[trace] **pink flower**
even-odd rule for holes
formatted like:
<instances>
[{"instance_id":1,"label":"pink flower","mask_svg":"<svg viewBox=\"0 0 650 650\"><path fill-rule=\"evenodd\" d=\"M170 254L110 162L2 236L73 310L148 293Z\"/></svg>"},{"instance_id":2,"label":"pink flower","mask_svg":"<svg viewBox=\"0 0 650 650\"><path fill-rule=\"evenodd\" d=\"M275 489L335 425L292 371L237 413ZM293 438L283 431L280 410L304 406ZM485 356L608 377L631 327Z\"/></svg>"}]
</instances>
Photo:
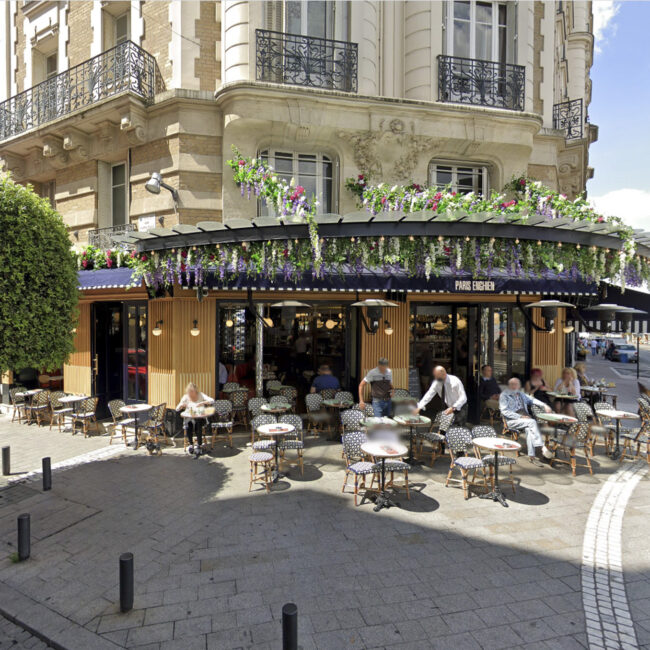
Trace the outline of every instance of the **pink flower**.
<instances>
[{"instance_id":1,"label":"pink flower","mask_svg":"<svg viewBox=\"0 0 650 650\"><path fill-rule=\"evenodd\" d=\"M387 199L386 197L382 197L381 200L382 205L384 205L386 203Z\"/></svg>"},{"instance_id":2,"label":"pink flower","mask_svg":"<svg viewBox=\"0 0 650 650\"><path fill-rule=\"evenodd\" d=\"M526 180L525 178L521 178L519 182L519 183L521 186L525 186L526 184Z\"/></svg>"},{"instance_id":3,"label":"pink flower","mask_svg":"<svg viewBox=\"0 0 650 650\"><path fill-rule=\"evenodd\" d=\"M137 252L133 251L131 253L131 258L135 258L137 254L135 253Z\"/></svg>"},{"instance_id":4,"label":"pink flower","mask_svg":"<svg viewBox=\"0 0 650 650\"><path fill-rule=\"evenodd\" d=\"M82 262L82 264L83 268L87 268L88 264L88 262L85 258Z\"/></svg>"},{"instance_id":5,"label":"pink flower","mask_svg":"<svg viewBox=\"0 0 650 650\"><path fill-rule=\"evenodd\" d=\"M181 262L180 267L181 272L184 272L186 269L187 268L185 264Z\"/></svg>"},{"instance_id":6,"label":"pink flower","mask_svg":"<svg viewBox=\"0 0 650 650\"><path fill-rule=\"evenodd\" d=\"M438 201L442 198L442 194L441 192L437 192L434 196L434 198L437 202Z\"/></svg>"},{"instance_id":7,"label":"pink flower","mask_svg":"<svg viewBox=\"0 0 650 650\"><path fill-rule=\"evenodd\" d=\"M87 255L87 251L84 250L82 254L82 258L83 257L85 258Z\"/></svg>"},{"instance_id":8,"label":"pink flower","mask_svg":"<svg viewBox=\"0 0 650 650\"><path fill-rule=\"evenodd\" d=\"M140 259L141 259L142 262L146 262L148 259L147 255L145 254L143 254Z\"/></svg>"},{"instance_id":9,"label":"pink flower","mask_svg":"<svg viewBox=\"0 0 650 650\"><path fill-rule=\"evenodd\" d=\"M111 260L109 256L106 261L107 261L107 266L108 268L112 268L113 263L112 258Z\"/></svg>"},{"instance_id":10,"label":"pink flower","mask_svg":"<svg viewBox=\"0 0 650 650\"><path fill-rule=\"evenodd\" d=\"M112 251L110 249L106 251L106 256L109 257L112 255Z\"/></svg>"},{"instance_id":11,"label":"pink flower","mask_svg":"<svg viewBox=\"0 0 650 650\"><path fill-rule=\"evenodd\" d=\"M304 187L299 185L299 186L296 187L295 192L298 195L302 195L300 194L304 193L305 189Z\"/></svg>"},{"instance_id":12,"label":"pink flower","mask_svg":"<svg viewBox=\"0 0 650 650\"><path fill-rule=\"evenodd\" d=\"M181 256L183 259L187 258L187 251L183 250L182 252L181 250Z\"/></svg>"},{"instance_id":13,"label":"pink flower","mask_svg":"<svg viewBox=\"0 0 650 650\"><path fill-rule=\"evenodd\" d=\"M245 161L243 160L239 160L238 164L240 167L245 165Z\"/></svg>"},{"instance_id":14,"label":"pink flower","mask_svg":"<svg viewBox=\"0 0 650 650\"><path fill-rule=\"evenodd\" d=\"M601 216L597 218L597 222L599 223L603 223L605 221L604 217Z\"/></svg>"},{"instance_id":15,"label":"pink flower","mask_svg":"<svg viewBox=\"0 0 650 650\"><path fill-rule=\"evenodd\" d=\"M212 262L215 258L215 255L213 254L212 253L209 257L209 258Z\"/></svg>"}]
</instances>

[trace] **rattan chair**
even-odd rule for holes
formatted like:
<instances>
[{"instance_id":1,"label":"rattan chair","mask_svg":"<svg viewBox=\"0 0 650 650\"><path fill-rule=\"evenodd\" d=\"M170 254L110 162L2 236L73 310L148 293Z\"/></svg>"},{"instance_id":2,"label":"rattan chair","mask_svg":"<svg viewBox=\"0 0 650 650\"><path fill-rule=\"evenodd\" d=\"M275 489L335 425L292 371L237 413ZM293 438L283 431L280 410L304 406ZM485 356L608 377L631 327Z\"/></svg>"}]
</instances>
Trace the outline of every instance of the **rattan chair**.
<instances>
[{"instance_id":1,"label":"rattan chair","mask_svg":"<svg viewBox=\"0 0 650 650\"><path fill-rule=\"evenodd\" d=\"M262 414L255 417L251 422L251 443L254 450L266 450L275 447L276 441L273 439L263 439L256 441L255 439L258 427L268 424L275 424L277 420L276 416L272 414Z\"/></svg>"},{"instance_id":2,"label":"rattan chair","mask_svg":"<svg viewBox=\"0 0 650 650\"><path fill-rule=\"evenodd\" d=\"M240 384L237 382L226 382L223 387L221 391L228 391L235 390L239 388L240 388Z\"/></svg>"},{"instance_id":3,"label":"rattan chair","mask_svg":"<svg viewBox=\"0 0 650 650\"><path fill-rule=\"evenodd\" d=\"M228 394L229 401L231 401L233 409L233 421L235 421L239 418L240 422L246 427L248 423L248 413L247 409L248 395L248 388L240 388Z\"/></svg>"},{"instance_id":4,"label":"rattan chair","mask_svg":"<svg viewBox=\"0 0 650 650\"><path fill-rule=\"evenodd\" d=\"M594 415L596 423L603 438L604 449L606 454L609 454L613 447L614 443L614 437L616 429L616 424L614 420L596 412L601 411L614 410L614 408L609 402L603 401L598 401L594 403ZM594 447L597 441L597 437L592 443L592 447ZM624 429L621 429L621 433L624 433Z\"/></svg>"},{"instance_id":5,"label":"rattan chair","mask_svg":"<svg viewBox=\"0 0 650 650\"><path fill-rule=\"evenodd\" d=\"M301 476L304 475L304 470L303 457L304 453L303 426L302 418L298 415L294 414L284 414L277 419L279 423L291 425L294 427L294 432L288 434L279 442L278 447L282 459L285 460L285 452L288 450L295 450L297 454L297 462L300 468Z\"/></svg>"},{"instance_id":6,"label":"rattan chair","mask_svg":"<svg viewBox=\"0 0 650 650\"><path fill-rule=\"evenodd\" d=\"M25 398L21 396L17 396L17 393L25 392L26 388L22 386L15 386L9 390L10 403L13 411L12 416L12 423L17 417L18 422L22 422L26 417L26 410L25 412L26 402Z\"/></svg>"},{"instance_id":7,"label":"rattan chair","mask_svg":"<svg viewBox=\"0 0 650 650\"><path fill-rule=\"evenodd\" d=\"M31 423L32 419L36 419L37 425L40 426L42 421L49 415L50 411L49 399L50 391L48 390L43 390L37 393L33 398L31 404L27 404L25 408L26 410L28 423Z\"/></svg>"},{"instance_id":8,"label":"rattan chair","mask_svg":"<svg viewBox=\"0 0 650 650\"><path fill-rule=\"evenodd\" d=\"M214 448L215 441L216 437L222 433L228 438L228 442L230 449L233 446L232 441L233 417L232 404L229 400L216 400L213 404L215 411L215 419L211 424L212 435L211 438L211 448Z\"/></svg>"},{"instance_id":9,"label":"rattan chair","mask_svg":"<svg viewBox=\"0 0 650 650\"><path fill-rule=\"evenodd\" d=\"M325 389L321 390L320 395L322 396L323 400L329 400L334 399L337 392L340 392L336 390L338 389Z\"/></svg>"},{"instance_id":10,"label":"rattan chair","mask_svg":"<svg viewBox=\"0 0 650 650\"><path fill-rule=\"evenodd\" d=\"M354 404L354 398L352 393L348 391L339 391L335 393L334 399L340 403L347 403Z\"/></svg>"},{"instance_id":11,"label":"rattan chair","mask_svg":"<svg viewBox=\"0 0 650 650\"><path fill-rule=\"evenodd\" d=\"M266 404L268 404L268 400L263 397L253 397L248 400L247 408L249 412L249 416L251 419L262 413L261 407Z\"/></svg>"},{"instance_id":12,"label":"rattan chair","mask_svg":"<svg viewBox=\"0 0 650 650\"><path fill-rule=\"evenodd\" d=\"M67 416L72 417L73 409L64 405L64 403L60 402L59 398L65 396L65 393L61 391L55 391L50 394L50 423L49 427L51 431L54 422L58 425L58 430L60 433L62 424L65 424L65 417Z\"/></svg>"},{"instance_id":13,"label":"rattan chair","mask_svg":"<svg viewBox=\"0 0 650 650\"><path fill-rule=\"evenodd\" d=\"M167 409L166 402L153 407L149 415L149 419L142 427L145 440L148 442L153 442L154 445L159 445L159 436L162 435L165 444L170 444L165 426L165 417Z\"/></svg>"},{"instance_id":14,"label":"rattan chair","mask_svg":"<svg viewBox=\"0 0 650 650\"><path fill-rule=\"evenodd\" d=\"M486 484L485 469L486 465L481 458L478 458L474 455L471 456L467 454L472 448L472 434L470 430L464 427L451 427L446 433L446 441L450 457L450 466L445 485L446 488L452 480L461 482L465 499L469 499L469 485L476 485L476 474L480 469L483 473L483 483ZM452 476L454 468L458 468L461 474L461 479L453 479ZM467 480L470 472L474 472L471 481Z\"/></svg>"},{"instance_id":15,"label":"rattan chair","mask_svg":"<svg viewBox=\"0 0 650 650\"><path fill-rule=\"evenodd\" d=\"M344 493L350 473L354 475L354 505L358 506L359 480L361 476L361 489L366 490L366 476L371 475L375 476L379 469L376 463L363 460L364 455L361 449L361 445L366 441L366 434L360 431L343 432L342 438L343 448L347 466L345 472L344 482L342 488Z\"/></svg>"},{"instance_id":16,"label":"rattan chair","mask_svg":"<svg viewBox=\"0 0 650 650\"><path fill-rule=\"evenodd\" d=\"M291 405L292 410L295 410L297 401L297 388L290 386L283 386L280 390L279 395L285 398L287 402Z\"/></svg>"},{"instance_id":17,"label":"rattan chair","mask_svg":"<svg viewBox=\"0 0 650 650\"><path fill-rule=\"evenodd\" d=\"M250 469L249 492L252 490L253 485L257 483L263 485L267 493L270 492L273 460L273 454L266 452L255 452L249 457Z\"/></svg>"},{"instance_id":18,"label":"rattan chair","mask_svg":"<svg viewBox=\"0 0 650 650\"><path fill-rule=\"evenodd\" d=\"M91 421L97 429L96 409L98 401L98 397L89 397L81 401L78 412L73 414L73 434L77 423L81 423L84 437L88 437L88 431Z\"/></svg>"},{"instance_id":19,"label":"rattan chair","mask_svg":"<svg viewBox=\"0 0 650 650\"><path fill-rule=\"evenodd\" d=\"M364 409L361 409L360 404L356 403L353 408L355 409L363 412L366 418L370 417L374 417L374 411L372 405L373 404L367 403L364 404Z\"/></svg>"},{"instance_id":20,"label":"rattan chair","mask_svg":"<svg viewBox=\"0 0 650 650\"><path fill-rule=\"evenodd\" d=\"M572 475L575 476L577 463L576 454L576 449L583 449L586 462L590 474L593 474L590 458L590 446L589 442L590 432L590 424L583 422L578 422L570 426L565 435L550 438L550 448L554 453L554 457L550 461L551 466L556 462L564 463L570 465L572 471ZM563 458L558 458L556 452L560 449L569 451L569 459Z\"/></svg>"},{"instance_id":21,"label":"rattan chair","mask_svg":"<svg viewBox=\"0 0 650 650\"><path fill-rule=\"evenodd\" d=\"M434 464L436 459L442 454L442 446L445 441L445 432L453 425L454 414L445 414L443 410L436 414L429 431L425 431L421 429L416 429L416 439L419 443L417 453L419 458L425 453L430 453L430 467ZM428 442L431 446L431 452L424 452L424 442Z\"/></svg>"},{"instance_id":22,"label":"rattan chair","mask_svg":"<svg viewBox=\"0 0 650 650\"><path fill-rule=\"evenodd\" d=\"M641 418L641 427L636 430L623 432L621 435L624 441L623 450L619 460L622 462L628 453L633 454L633 460L641 459L641 446L645 443L645 458L647 463L650 464L650 402L644 399L644 396L640 396L637 400L639 407L639 414Z\"/></svg>"},{"instance_id":23,"label":"rattan chair","mask_svg":"<svg viewBox=\"0 0 650 650\"><path fill-rule=\"evenodd\" d=\"M394 397L405 398L411 398L414 400L413 401L417 402L416 398L412 397L410 393L407 389L399 388L395 388L394 391L393 395Z\"/></svg>"},{"instance_id":24,"label":"rattan chair","mask_svg":"<svg viewBox=\"0 0 650 650\"><path fill-rule=\"evenodd\" d=\"M321 394L315 393L309 393L305 396L306 418L309 423L309 432L318 436L325 428L329 429L329 423L331 416L328 412L323 409L323 398Z\"/></svg>"},{"instance_id":25,"label":"rattan chair","mask_svg":"<svg viewBox=\"0 0 650 650\"><path fill-rule=\"evenodd\" d=\"M361 422L366 419L365 413L359 410L351 408L343 411L340 414L341 421L344 431L351 430L361 430Z\"/></svg>"},{"instance_id":26,"label":"rattan chair","mask_svg":"<svg viewBox=\"0 0 650 650\"><path fill-rule=\"evenodd\" d=\"M510 483L513 493L516 493L516 489L513 472L513 466L517 463L516 458L501 453L498 457L498 461L499 467L506 466L509 468L509 476L505 479L501 474L500 482ZM482 454L477 446L475 448L476 456L482 460L485 466L489 468L490 481L493 491L495 485L494 476L495 454ZM499 436L493 426L483 425L477 425L471 429L472 438L485 437L495 438Z\"/></svg>"},{"instance_id":27,"label":"rattan chair","mask_svg":"<svg viewBox=\"0 0 650 650\"><path fill-rule=\"evenodd\" d=\"M127 445L127 426L133 426L135 420L132 418L126 418L120 409L126 405L124 401L119 399L108 401L108 406L112 419L112 423L110 427L111 432L110 437L109 444L112 444L116 431L120 428L124 444Z\"/></svg>"},{"instance_id":28,"label":"rattan chair","mask_svg":"<svg viewBox=\"0 0 650 650\"><path fill-rule=\"evenodd\" d=\"M274 380L269 380L266 385L267 393L271 396L279 394L281 387L282 389L282 382L276 379Z\"/></svg>"}]
</instances>

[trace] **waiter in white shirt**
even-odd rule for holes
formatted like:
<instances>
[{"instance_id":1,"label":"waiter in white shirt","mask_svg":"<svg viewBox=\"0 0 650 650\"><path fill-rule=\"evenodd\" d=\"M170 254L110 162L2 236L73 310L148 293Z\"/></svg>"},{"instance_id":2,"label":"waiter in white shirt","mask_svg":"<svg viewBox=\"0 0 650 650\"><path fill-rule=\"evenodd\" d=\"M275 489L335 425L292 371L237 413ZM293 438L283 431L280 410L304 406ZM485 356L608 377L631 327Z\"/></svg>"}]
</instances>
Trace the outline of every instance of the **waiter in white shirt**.
<instances>
[{"instance_id":1,"label":"waiter in white shirt","mask_svg":"<svg viewBox=\"0 0 650 650\"><path fill-rule=\"evenodd\" d=\"M429 389L420 401L417 406L416 412L419 413L433 398L436 393L447 407L444 413L449 414L455 413L454 424L462 427L466 422L467 418L467 396L463 385L460 379L454 375L448 374L443 366L436 366L433 371L434 379Z\"/></svg>"}]
</instances>

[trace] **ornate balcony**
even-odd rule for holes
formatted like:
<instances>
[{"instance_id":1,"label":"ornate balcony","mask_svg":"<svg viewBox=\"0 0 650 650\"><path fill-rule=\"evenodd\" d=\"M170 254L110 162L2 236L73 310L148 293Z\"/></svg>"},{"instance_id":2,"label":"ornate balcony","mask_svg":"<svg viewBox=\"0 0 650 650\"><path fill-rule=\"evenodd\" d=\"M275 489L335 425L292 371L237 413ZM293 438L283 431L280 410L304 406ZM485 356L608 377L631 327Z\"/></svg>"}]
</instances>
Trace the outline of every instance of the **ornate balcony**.
<instances>
[{"instance_id":1,"label":"ornate balcony","mask_svg":"<svg viewBox=\"0 0 650 650\"><path fill-rule=\"evenodd\" d=\"M525 70L524 66L451 56L438 55L438 77L439 101L490 107L520 111L524 111Z\"/></svg>"},{"instance_id":2,"label":"ornate balcony","mask_svg":"<svg viewBox=\"0 0 650 650\"><path fill-rule=\"evenodd\" d=\"M256 80L261 81L349 92L357 92L357 77L358 47L356 43L256 29Z\"/></svg>"},{"instance_id":3,"label":"ornate balcony","mask_svg":"<svg viewBox=\"0 0 650 650\"><path fill-rule=\"evenodd\" d=\"M116 236L128 234L135 231L135 227L133 223L129 223L98 229L93 229L88 231L88 241L89 245L104 249L109 249L124 245L123 243L115 240Z\"/></svg>"},{"instance_id":4,"label":"ornate balcony","mask_svg":"<svg viewBox=\"0 0 650 650\"><path fill-rule=\"evenodd\" d=\"M155 58L132 42L127 41L0 103L0 140L4 140L89 106L104 99L127 91L137 95L147 102L151 101L156 93L165 89Z\"/></svg>"},{"instance_id":5,"label":"ornate balcony","mask_svg":"<svg viewBox=\"0 0 650 650\"><path fill-rule=\"evenodd\" d=\"M565 140L579 139L583 138L583 98L572 100L553 105L553 128L565 131Z\"/></svg>"}]
</instances>

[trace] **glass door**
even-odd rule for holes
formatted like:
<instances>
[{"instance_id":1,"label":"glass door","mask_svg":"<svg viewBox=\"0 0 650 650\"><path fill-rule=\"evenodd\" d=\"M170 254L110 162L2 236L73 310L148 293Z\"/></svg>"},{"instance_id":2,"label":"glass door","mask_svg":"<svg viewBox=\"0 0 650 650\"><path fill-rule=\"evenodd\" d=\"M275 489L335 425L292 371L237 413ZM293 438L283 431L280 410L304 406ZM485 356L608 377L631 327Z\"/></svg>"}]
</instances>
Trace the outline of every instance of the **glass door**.
<instances>
[{"instance_id":1,"label":"glass door","mask_svg":"<svg viewBox=\"0 0 650 650\"><path fill-rule=\"evenodd\" d=\"M146 402L148 394L148 374L147 341L148 330L147 323L147 302L138 302L136 303L124 303L125 337L125 357L123 366L125 373L125 390L124 399L127 403L136 402Z\"/></svg>"}]
</instances>

